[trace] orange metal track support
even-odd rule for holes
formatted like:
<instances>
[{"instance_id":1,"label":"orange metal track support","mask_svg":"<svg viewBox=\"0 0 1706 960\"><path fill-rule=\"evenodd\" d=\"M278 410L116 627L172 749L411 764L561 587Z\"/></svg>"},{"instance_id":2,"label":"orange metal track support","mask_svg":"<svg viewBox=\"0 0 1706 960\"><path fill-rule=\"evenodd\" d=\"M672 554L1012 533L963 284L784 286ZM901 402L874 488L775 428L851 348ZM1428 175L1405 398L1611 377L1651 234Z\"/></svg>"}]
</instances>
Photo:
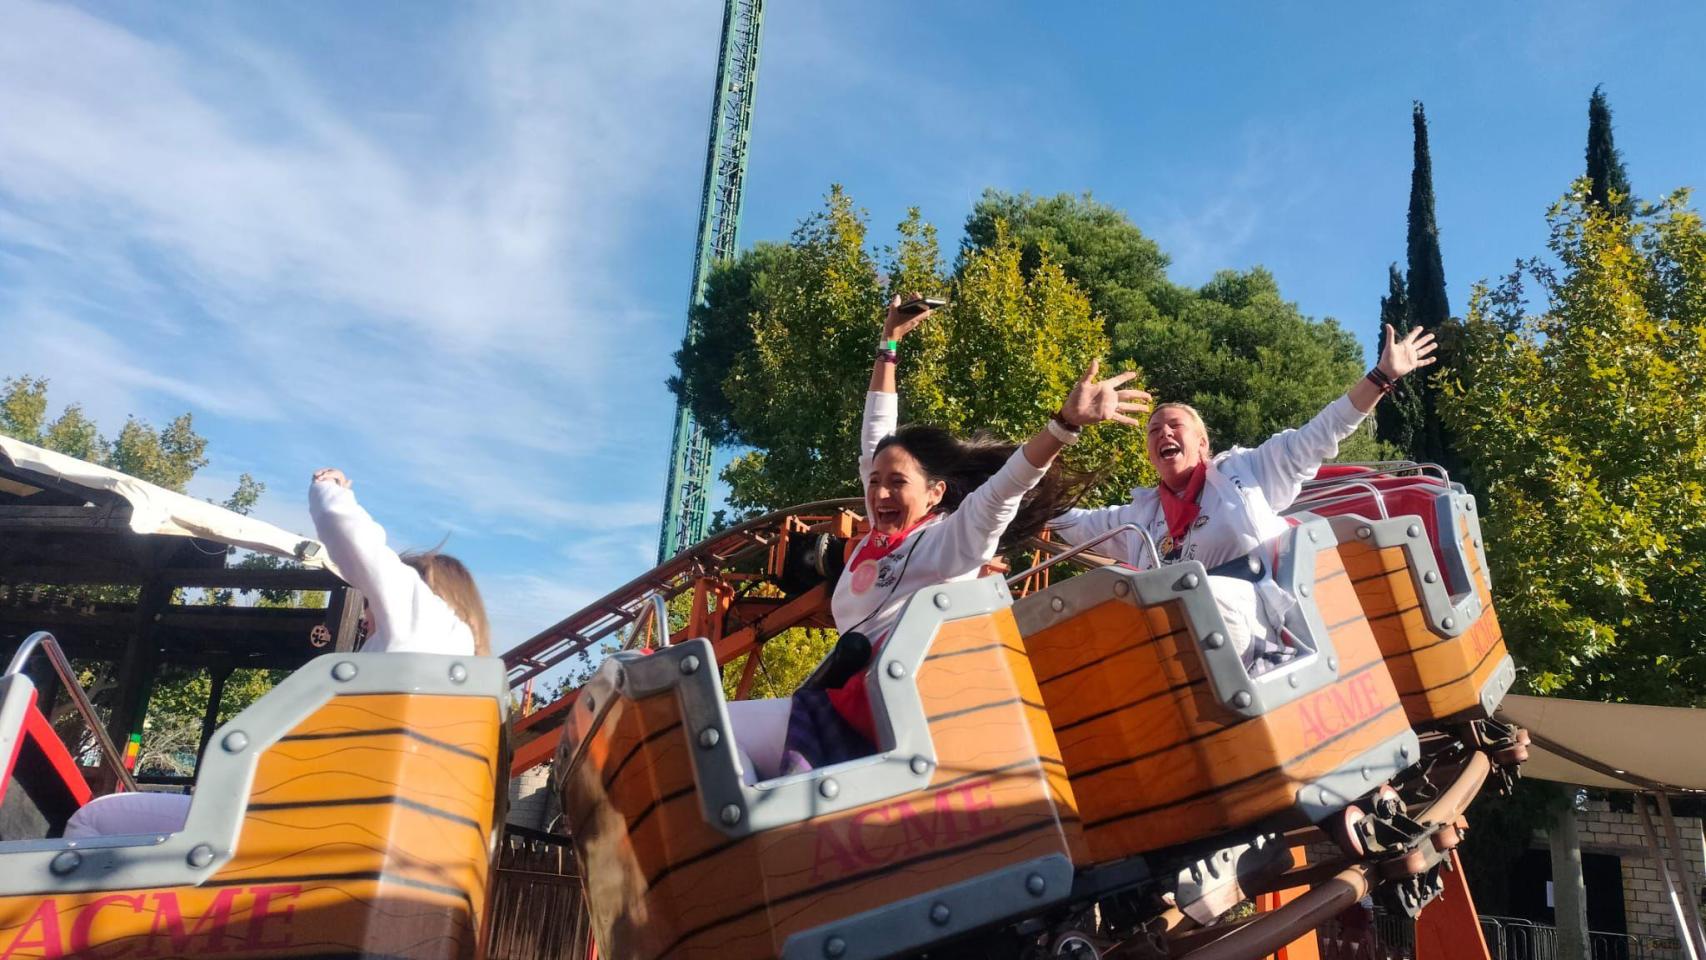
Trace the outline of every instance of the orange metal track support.
<instances>
[{"instance_id":1,"label":"orange metal track support","mask_svg":"<svg viewBox=\"0 0 1706 960\"><path fill-rule=\"evenodd\" d=\"M1449 853L1449 869L1441 872L1445 890L1422 910L1416 921L1416 960L1489 960L1490 956L1457 851Z\"/></svg>"}]
</instances>

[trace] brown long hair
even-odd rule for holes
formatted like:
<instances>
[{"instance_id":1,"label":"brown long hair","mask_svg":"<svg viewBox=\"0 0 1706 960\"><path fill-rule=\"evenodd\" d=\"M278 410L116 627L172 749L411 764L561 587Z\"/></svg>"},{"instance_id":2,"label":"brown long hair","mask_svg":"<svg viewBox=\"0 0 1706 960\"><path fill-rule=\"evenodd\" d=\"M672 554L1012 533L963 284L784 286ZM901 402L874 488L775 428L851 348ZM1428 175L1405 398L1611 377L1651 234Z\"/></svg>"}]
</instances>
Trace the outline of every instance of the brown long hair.
<instances>
[{"instance_id":1,"label":"brown long hair","mask_svg":"<svg viewBox=\"0 0 1706 960\"><path fill-rule=\"evenodd\" d=\"M1020 446L997 439L985 430L962 440L943 428L925 424L908 424L879 442L876 454L893 445L902 448L918 462L927 479L945 484L945 493L934 511L948 513L956 509L966 497L998 472ZM1000 538L998 550L1004 551L1041 532L1049 521L1067 512L1100 479L1095 475L1066 470L1057 461L1023 499L1017 514Z\"/></svg>"},{"instance_id":2,"label":"brown long hair","mask_svg":"<svg viewBox=\"0 0 1706 960\"><path fill-rule=\"evenodd\" d=\"M475 643L475 656L490 656L489 624L481 596L472 576L464 564L452 556L434 551L404 553L401 560L416 571L432 592L445 602L458 617L471 629Z\"/></svg>"}]
</instances>

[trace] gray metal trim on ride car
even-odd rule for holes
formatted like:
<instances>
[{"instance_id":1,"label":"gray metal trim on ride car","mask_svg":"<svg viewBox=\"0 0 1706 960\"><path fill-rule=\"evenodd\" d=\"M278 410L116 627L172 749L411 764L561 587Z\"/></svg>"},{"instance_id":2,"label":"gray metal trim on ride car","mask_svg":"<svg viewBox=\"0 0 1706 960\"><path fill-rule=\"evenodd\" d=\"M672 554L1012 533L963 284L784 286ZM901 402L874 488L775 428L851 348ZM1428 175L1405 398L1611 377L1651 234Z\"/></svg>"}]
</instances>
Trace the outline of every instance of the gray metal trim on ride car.
<instances>
[{"instance_id":1,"label":"gray metal trim on ride car","mask_svg":"<svg viewBox=\"0 0 1706 960\"><path fill-rule=\"evenodd\" d=\"M318 656L217 730L199 765L195 791L183 829L177 833L0 842L0 897L192 885L205 881L232 857L260 755L334 697L367 694L483 696L497 700L501 718L507 715L509 700L504 663L501 659L400 653L344 653Z\"/></svg>"},{"instance_id":2,"label":"gray metal trim on ride car","mask_svg":"<svg viewBox=\"0 0 1706 960\"><path fill-rule=\"evenodd\" d=\"M1451 575L1442 575L1435 553L1419 518L1407 515L1373 520L1354 515L1340 515L1327 518L1339 542L1363 541L1378 549L1397 547L1403 550L1411 575L1412 582L1421 603L1421 609L1430 631L1443 638L1454 638L1466 632L1483 612L1478 593L1474 589L1461 590L1453 583ZM1458 559L1449 544L1441 552L1450 560ZM1297 514L1298 518L1314 516L1310 514Z\"/></svg>"},{"instance_id":3,"label":"gray metal trim on ride car","mask_svg":"<svg viewBox=\"0 0 1706 960\"><path fill-rule=\"evenodd\" d=\"M1066 898L1071 892L1074 866L1064 854L1053 854L1006 867L789 936L782 947L781 960L870 960L914 951L1010 918L1035 911Z\"/></svg>"},{"instance_id":4,"label":"gray metal trim on ride car","mask_svg":"<svg viewBox=\"0 0 1706 960\"><path fill-rule=\"evenodd\" d=\"M1285 626L1313 652L1252 678L1227 634L1226 627L1210 589L1206 568L1199 561L1186 561L1143 572L1112 565L1091 570L1018 601L1013 609L1023 634L1031 635L1104 602L1117 601L1138 607L1177 602L1216 699L1229 712L1252 720L1336 681L1339 661L1328 631L1312 598L1316 557L1320 549L1337 547L1331 527L1321 518L1312 518L1287 531L1273 576L1278 585L1298 601L1286 617Z\"/></svg>"},{"instance_id":5,"label":"gray metal trim on ride car","mask_svg":"<svg viewBox=\"0 0 1706 960\"><path fill-rule=\"evenodd\" d=\"M710 642L701 638L670 645L647 655L628 653L610 657L587 683L558 753L559 761L575 757L580 740L597 733L586 725L598 722L598 708L615 695L637 700L674 691L679 698L702 812L707 822L732 839L921 790L929 784L938 761L915 678L942 623L987 614L1011 605L1011 595L1000 576L954 582L918 591L908 602L891 634L865 673L879 743L887 747L878 754L749 785L742 780L720 675Z\"/></svg>"},{"instance_id":6,"label":"gray metal trim on ride car","mask_svg":"<svg viewBox=\"0 0 1706 960\"><path fill-rule=\"evenodd\" d=\"M1516 678L1516 669L1513 658L1507 653L1502 659L1495 671L1484 683L1478 694L1478 700L1487 717L1492 717L1513 685Z\"/></svg>"},{"instance_id":7,"label":"gray metal trim on ride car","mask_svg":"<svg viewBox=\"0 0 1706 960\"><path fill-rule=\"evenodd\" d=\"M1406 728L1402 733L1388 739L1323 776L1305 784L1297 791L1295 808L1303 813L1311 823L1323 820L1396 777L1398 773L1417 762L1421 755L1419 739L1414 730Z\"/></svg>"}]
</instances>

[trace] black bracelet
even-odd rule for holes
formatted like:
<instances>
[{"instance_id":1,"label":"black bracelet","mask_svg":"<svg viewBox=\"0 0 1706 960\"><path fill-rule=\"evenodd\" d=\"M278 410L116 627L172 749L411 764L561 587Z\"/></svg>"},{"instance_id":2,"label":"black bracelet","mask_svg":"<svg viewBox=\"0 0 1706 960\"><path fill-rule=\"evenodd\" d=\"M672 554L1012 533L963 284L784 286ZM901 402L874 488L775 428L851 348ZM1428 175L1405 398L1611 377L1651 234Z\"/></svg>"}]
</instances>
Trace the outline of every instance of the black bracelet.
<instances>
[{"instance_id":1,"label":"black bracelet","mask_svg":"<svg viewBox=\"0 0 1706 960\"><path fill-rule=\"evenodd\" d=\"M1057 411L1051 414L1051 420L1059 424L1064 428L1074 433L1081 432L1082 428L1073 424L1064 417L1061 412Z\"/></svg>"},{"instance_id":2,"label":"black bracelet","mask_svg":"<svg viewBox=\"0 0 1706 960\"><path fill-rule=\"evenodd\" d=\"M1387 375L1376 366L1369 371L1365 378L1372 382L1383 395L1392 393L1397 385L1397 380Z\"/></svg>"}]
</instances>

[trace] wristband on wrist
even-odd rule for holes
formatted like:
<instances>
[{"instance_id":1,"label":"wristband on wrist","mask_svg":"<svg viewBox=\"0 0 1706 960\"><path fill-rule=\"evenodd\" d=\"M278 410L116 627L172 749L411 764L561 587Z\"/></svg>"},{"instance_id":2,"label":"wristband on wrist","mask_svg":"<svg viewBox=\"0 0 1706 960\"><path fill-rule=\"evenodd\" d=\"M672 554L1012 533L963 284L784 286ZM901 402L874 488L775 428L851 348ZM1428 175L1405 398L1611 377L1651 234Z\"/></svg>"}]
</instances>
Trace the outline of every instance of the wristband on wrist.
<instances>
[{"instance_id":1,"label":"wristband on wrist","mask_svg":"<svg viewBox=\"0 0 1706 960\"><path fill-rule=\"evenodd\" d=\"M1375 385L1382 395L1391 394L1397 385L1397 380L1387 375L1376 366L1369 371L1365 378Z\"/></svg>"},{"instance_id":2,"label":"wristband on wrist","mask_svg":"<svg viewBox=\"0 0 1706 960\"><path fill-rule=\"evenodd\" d=\"M884 338L879 340L876 352L876 360L893 364L898 363L898 340Z\"/></svg>"},{"instance_id":3,"label":"wristband on wrist","mask_svg":"<svg viewBox=\"0 0 1706 960\"><path fill-rule=\"evenodd\" d=\"M1056 415L1046 422L1046 429L1055 439L1063 445L1070 446L1080 441L1082 435L1080 429L1063 425L1064 421Z\"/></svg>"}]
</instances>

